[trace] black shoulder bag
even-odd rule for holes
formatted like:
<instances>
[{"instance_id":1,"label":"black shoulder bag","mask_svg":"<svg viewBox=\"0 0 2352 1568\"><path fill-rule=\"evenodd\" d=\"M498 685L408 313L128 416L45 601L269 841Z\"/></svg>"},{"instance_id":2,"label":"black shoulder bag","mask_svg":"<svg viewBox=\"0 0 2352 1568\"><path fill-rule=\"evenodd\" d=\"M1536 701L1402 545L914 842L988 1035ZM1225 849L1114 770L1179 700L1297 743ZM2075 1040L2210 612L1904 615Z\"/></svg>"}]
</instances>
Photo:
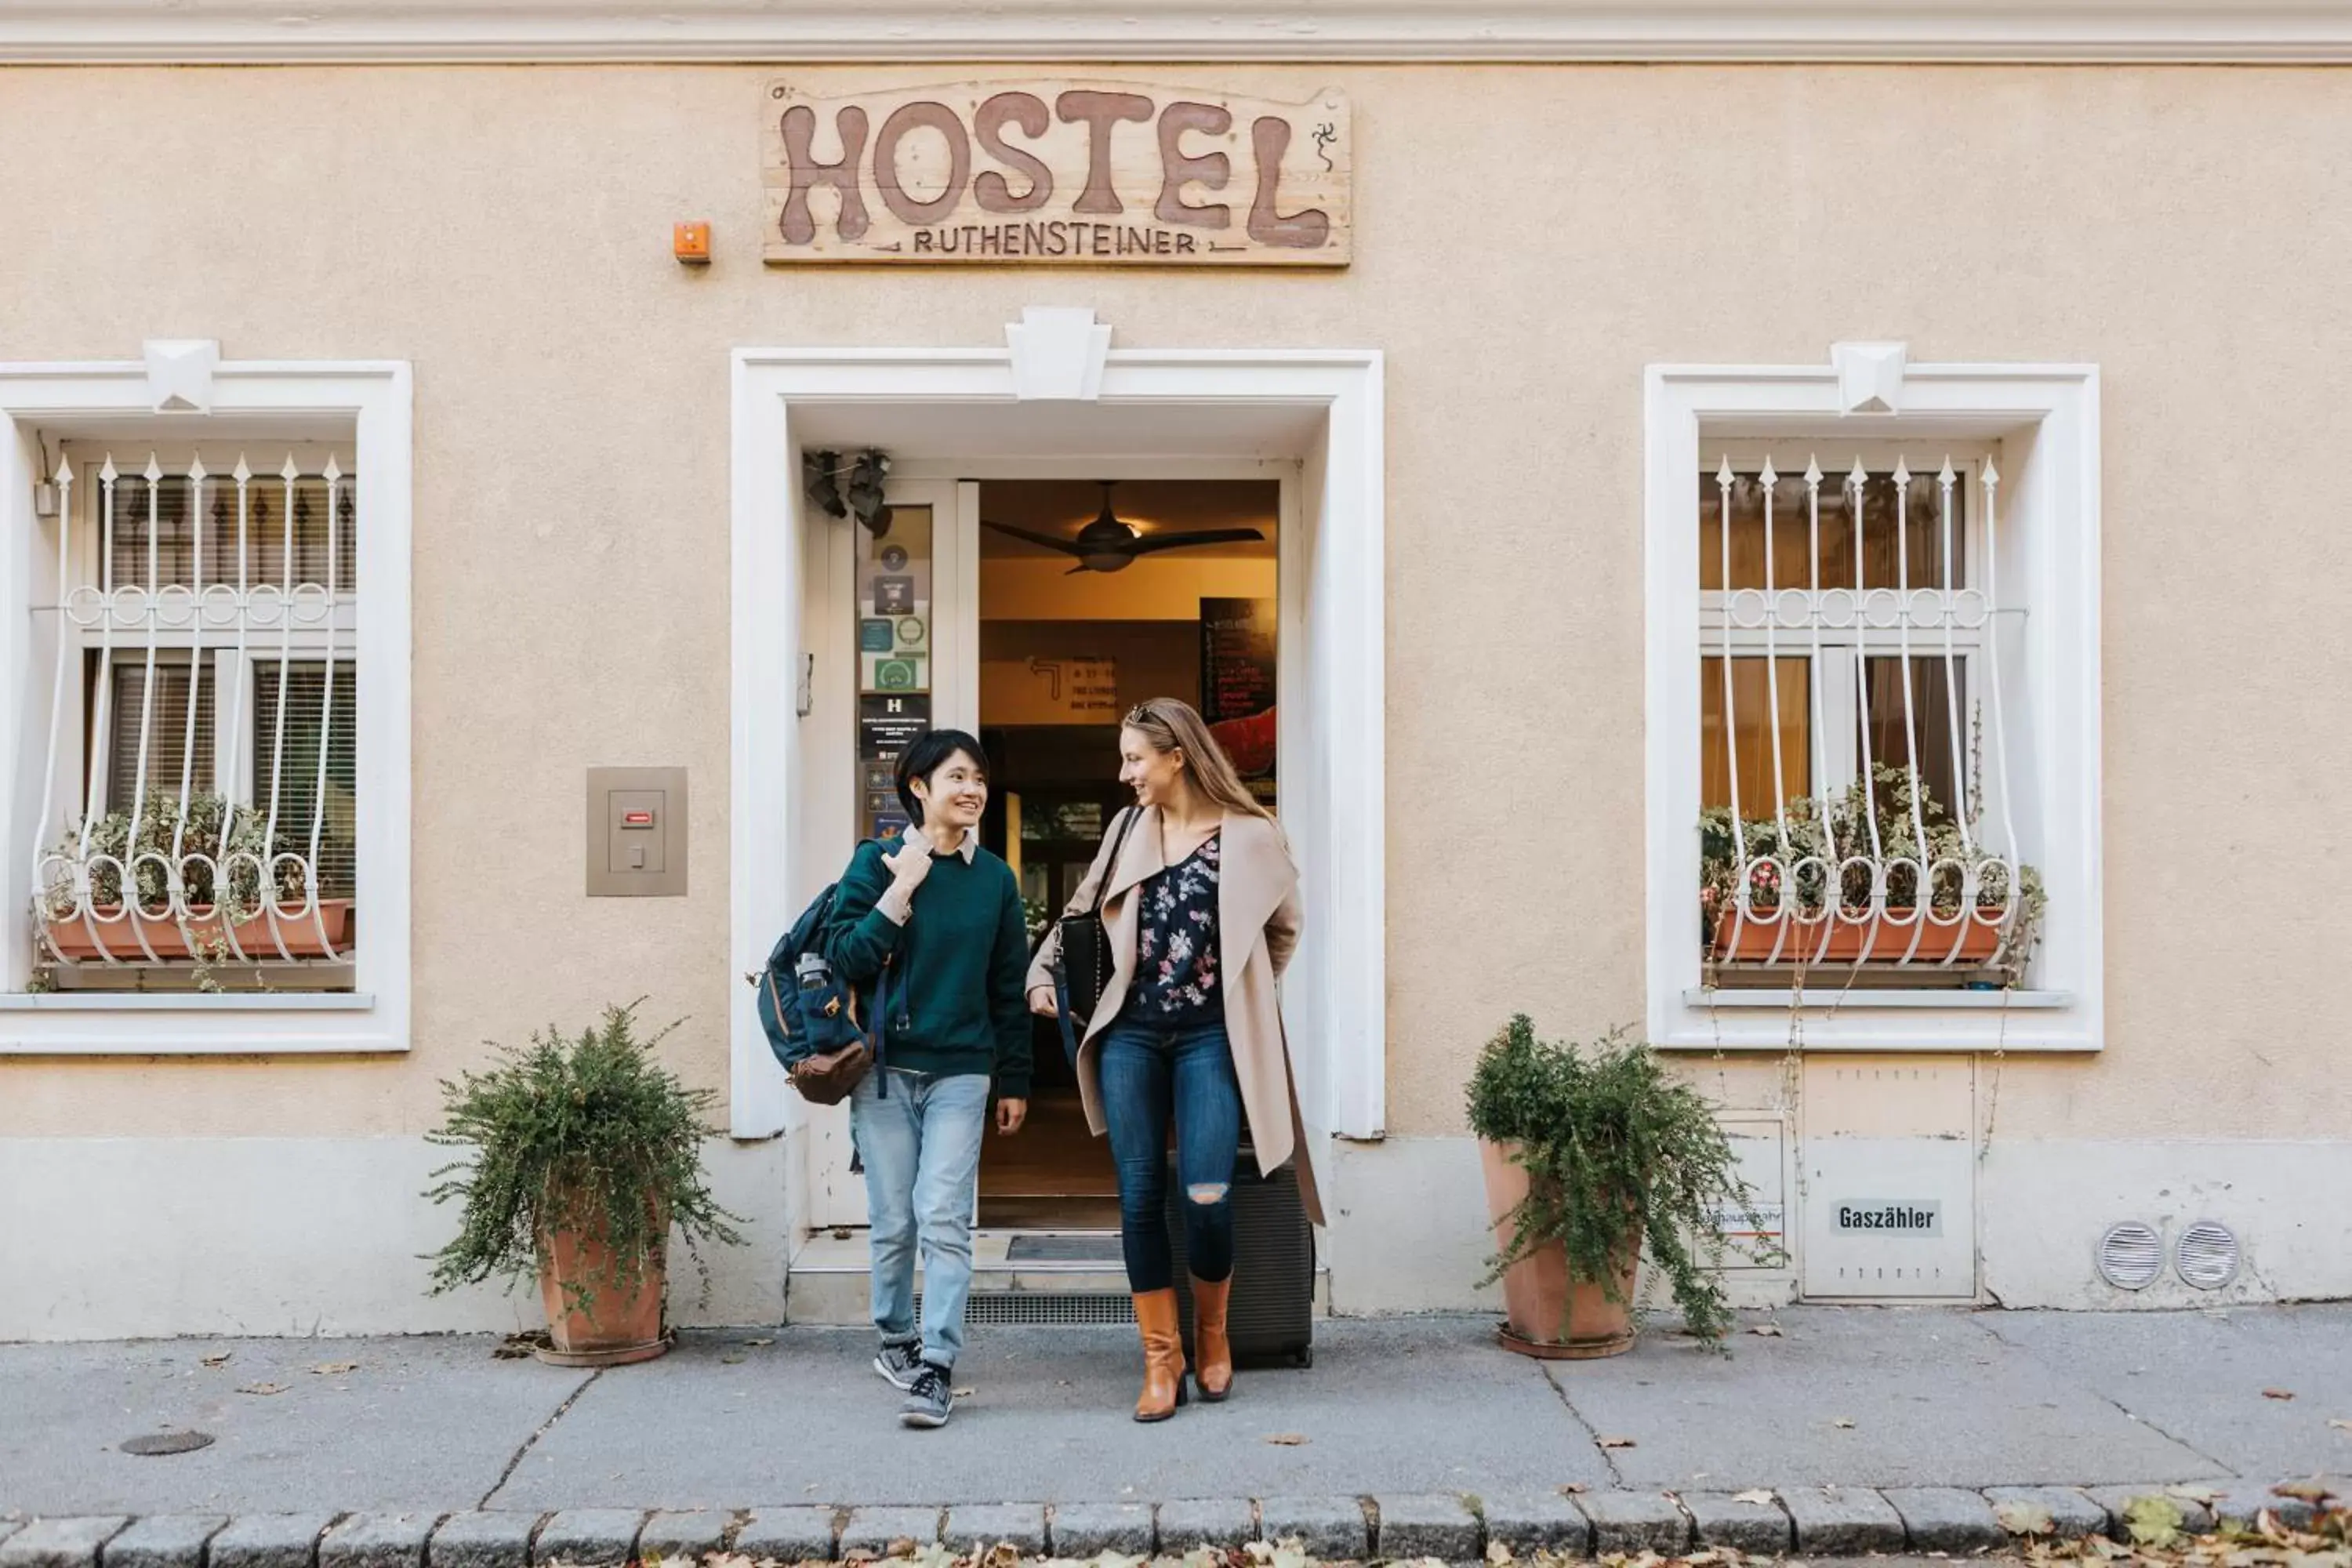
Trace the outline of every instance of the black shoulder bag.
<instances>
[{"instance_id":1,"label":"black shoulder bag","mask_svg":"<svg viewBox=\"0 0 2352 1568\"><path fill-rule=\"evenodd\" d=\"M1131 807L1125 813L1090 907L1083 913L1066 915L1059 920L1058 961L1055 967L1058 1007L1066 1052L1075 1064L1080 1033L1095 1016L1114 965L1109 941L1101 914L1108 886L1121 858L1126 840L1140 814L1140 807Z\"/></svg>"}]
</instances>

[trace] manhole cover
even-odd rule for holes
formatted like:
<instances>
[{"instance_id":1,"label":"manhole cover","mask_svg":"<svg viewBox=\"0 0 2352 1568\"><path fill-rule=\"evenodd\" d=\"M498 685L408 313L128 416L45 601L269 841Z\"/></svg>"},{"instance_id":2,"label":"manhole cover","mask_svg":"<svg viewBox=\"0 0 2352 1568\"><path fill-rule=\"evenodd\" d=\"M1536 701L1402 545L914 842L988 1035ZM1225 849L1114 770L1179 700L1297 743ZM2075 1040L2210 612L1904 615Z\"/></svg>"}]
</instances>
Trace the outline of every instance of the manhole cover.
<instances>
[{"instance_id":1,"label":"manhole cover","mask_svg":"<svg viewBox=\"0 0 2352 1568\"><path fill-rule=\"evenodd\" d=\"M124 1441L121 1446L121 1451L131 1455L145 1457L170 1455L193 1451L211 1445L215 1439L209 1434L190 1430L142 1435Z\"/></svg>"}]
</instances>

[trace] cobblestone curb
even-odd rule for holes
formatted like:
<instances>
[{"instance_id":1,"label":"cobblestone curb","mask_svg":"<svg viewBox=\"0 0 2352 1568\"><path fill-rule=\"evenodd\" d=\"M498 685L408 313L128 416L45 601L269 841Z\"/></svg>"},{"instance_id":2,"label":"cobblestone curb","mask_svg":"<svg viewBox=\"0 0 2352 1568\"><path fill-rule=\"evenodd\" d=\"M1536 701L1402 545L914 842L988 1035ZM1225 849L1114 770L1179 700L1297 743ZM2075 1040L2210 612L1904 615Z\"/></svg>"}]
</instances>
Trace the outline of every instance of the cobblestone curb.
<instances>
[{"instance_id":1,"label":"cobblestone curb","mask_svg":"<svg viewBox=\"0 0 2352 1568\"><path fill-rule=\"evenodd\" d=\"M1906 1545L1906 1533L1903 1518L1883 1494L1874 1489L1854 1488L1801 1489L1782 1493L1782 1501L1793 1521L1798 1552L1815 1556L1856 1556L1903 1552Z\"/></svg>"},{"instance_id":2,"label":"cobblestone curb","mask_svg":"<svg viewBox=\"0 0 2352 1568\"><path fill-rule=\"evenodd\" d=\"M1572 1555L1684 1552L1693 1544L1820 1558L1905 1552L1970 1555L2010 1542L1995 1510L2011 1503L2045 1510L2061 1537L2118 1531L2132 1499L2158 1494L2176 1503L2192 1534L2270 1510L2290 1526L2308 1523L2313 1507L2246 1479L2213 1484L2220 1500L2211 1509L2160 1486L1946 1488L1805 1488L1769 1494L1469 1490L1456 1494L1192 1499L1150 1503L965 1503L948 1508L797 1506L728 1510L575 1510L546 1516L522 1511L23 1517L0 1518L0 1568L621 1568L641 1552L686 1564L723 1548L755 1561L792 1563L883 1557L898 1543L944 1544L959 1552L1006 1543L1026 1554L1083 1559L1111 1552L1135 1557L1293 1540L1321 1560L1478 1560L1490 1544Z\"/></svg>"}]
</instances>

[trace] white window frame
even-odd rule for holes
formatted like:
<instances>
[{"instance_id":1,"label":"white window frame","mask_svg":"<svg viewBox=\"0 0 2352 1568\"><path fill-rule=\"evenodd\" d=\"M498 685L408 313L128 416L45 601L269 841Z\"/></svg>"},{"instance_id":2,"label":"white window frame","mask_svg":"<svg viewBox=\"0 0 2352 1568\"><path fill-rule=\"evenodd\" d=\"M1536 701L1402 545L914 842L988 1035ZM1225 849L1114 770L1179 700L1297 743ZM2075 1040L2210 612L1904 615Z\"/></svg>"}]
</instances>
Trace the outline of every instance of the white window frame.
<instances>
[{"instance_id":1,"label":"white window frame","mask_svg":"<svg viewBox=\"0 0 2352 1568\"><path fill-rule=\"evenodd\" d=\"M0 364L0 719L14 762L0 769L0 1055L254 1055L403 1052L410 1047L411 596L413 374L406 362L217 362L192 383L183 355L151 353L149 361ZM32 813L38 807L42 747L21 743L49 699L47 655L33 639L31 606L55 587L35 580L43 535L57 525L35 511L41 454L66 441L102 440L122 450L253 439L256 446L289 439L344 442L365 519L357 545L360 591L366 601L356 630L359 810L354 847L363 920L350 992L243 994L67 992L28 994Z\"/></svg>"},{"instance_id":2,"label":"white window frame","mask_svg":"<svg viewBox=\"0 0 2352 1568\"><path fill-rule=\"evenodd\" d=\"M1644 379L1647 1024L1652 1041L1669 1049L1786 1050L1799 1030L1805 1049L2095 1051L2104 1044L2099 616L2100 485L2098 371L2094 365L1906 364L1898 345L1869 345L1875 352L1811 365L1652 365ZM2018 810L2036 825L2032 861L2041 871L2050 901L2029 991L1780 989L1704 985L1699 919L1702 623L1697 477L1728 449L1757 441L1818 443L1824 468L1842 472L1853 447L1900 442L1939 463L1946 445L1990 446L1998 464L2002 605L2025 606L2004 684L2010 698L2011 785Z\"/></svg>"}]
</instances>

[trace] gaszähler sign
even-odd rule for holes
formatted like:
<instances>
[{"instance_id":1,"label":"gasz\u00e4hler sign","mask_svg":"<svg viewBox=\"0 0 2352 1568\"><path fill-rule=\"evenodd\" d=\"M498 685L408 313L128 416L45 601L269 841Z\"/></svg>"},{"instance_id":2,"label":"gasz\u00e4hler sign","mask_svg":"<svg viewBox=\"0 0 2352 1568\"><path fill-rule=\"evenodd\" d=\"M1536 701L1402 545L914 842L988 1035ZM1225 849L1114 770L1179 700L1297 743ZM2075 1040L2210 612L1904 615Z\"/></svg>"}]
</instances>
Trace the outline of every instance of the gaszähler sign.
<instances>
[{"instance_id":1,"label":"gasz\u00e4hler sign","mask_svg":"<svg viewBox=\"0 0 2352 1568\"><path fill-rule=\"evenodd\" d=\"M817 98L782 81L768 89L762 135L767 262L905 262L1345 266L1350 258L1350 143L1348 102L1335 91L1302 104L1136 84L1059 80L968 83Z\"/></svg>"}]
</instances>

